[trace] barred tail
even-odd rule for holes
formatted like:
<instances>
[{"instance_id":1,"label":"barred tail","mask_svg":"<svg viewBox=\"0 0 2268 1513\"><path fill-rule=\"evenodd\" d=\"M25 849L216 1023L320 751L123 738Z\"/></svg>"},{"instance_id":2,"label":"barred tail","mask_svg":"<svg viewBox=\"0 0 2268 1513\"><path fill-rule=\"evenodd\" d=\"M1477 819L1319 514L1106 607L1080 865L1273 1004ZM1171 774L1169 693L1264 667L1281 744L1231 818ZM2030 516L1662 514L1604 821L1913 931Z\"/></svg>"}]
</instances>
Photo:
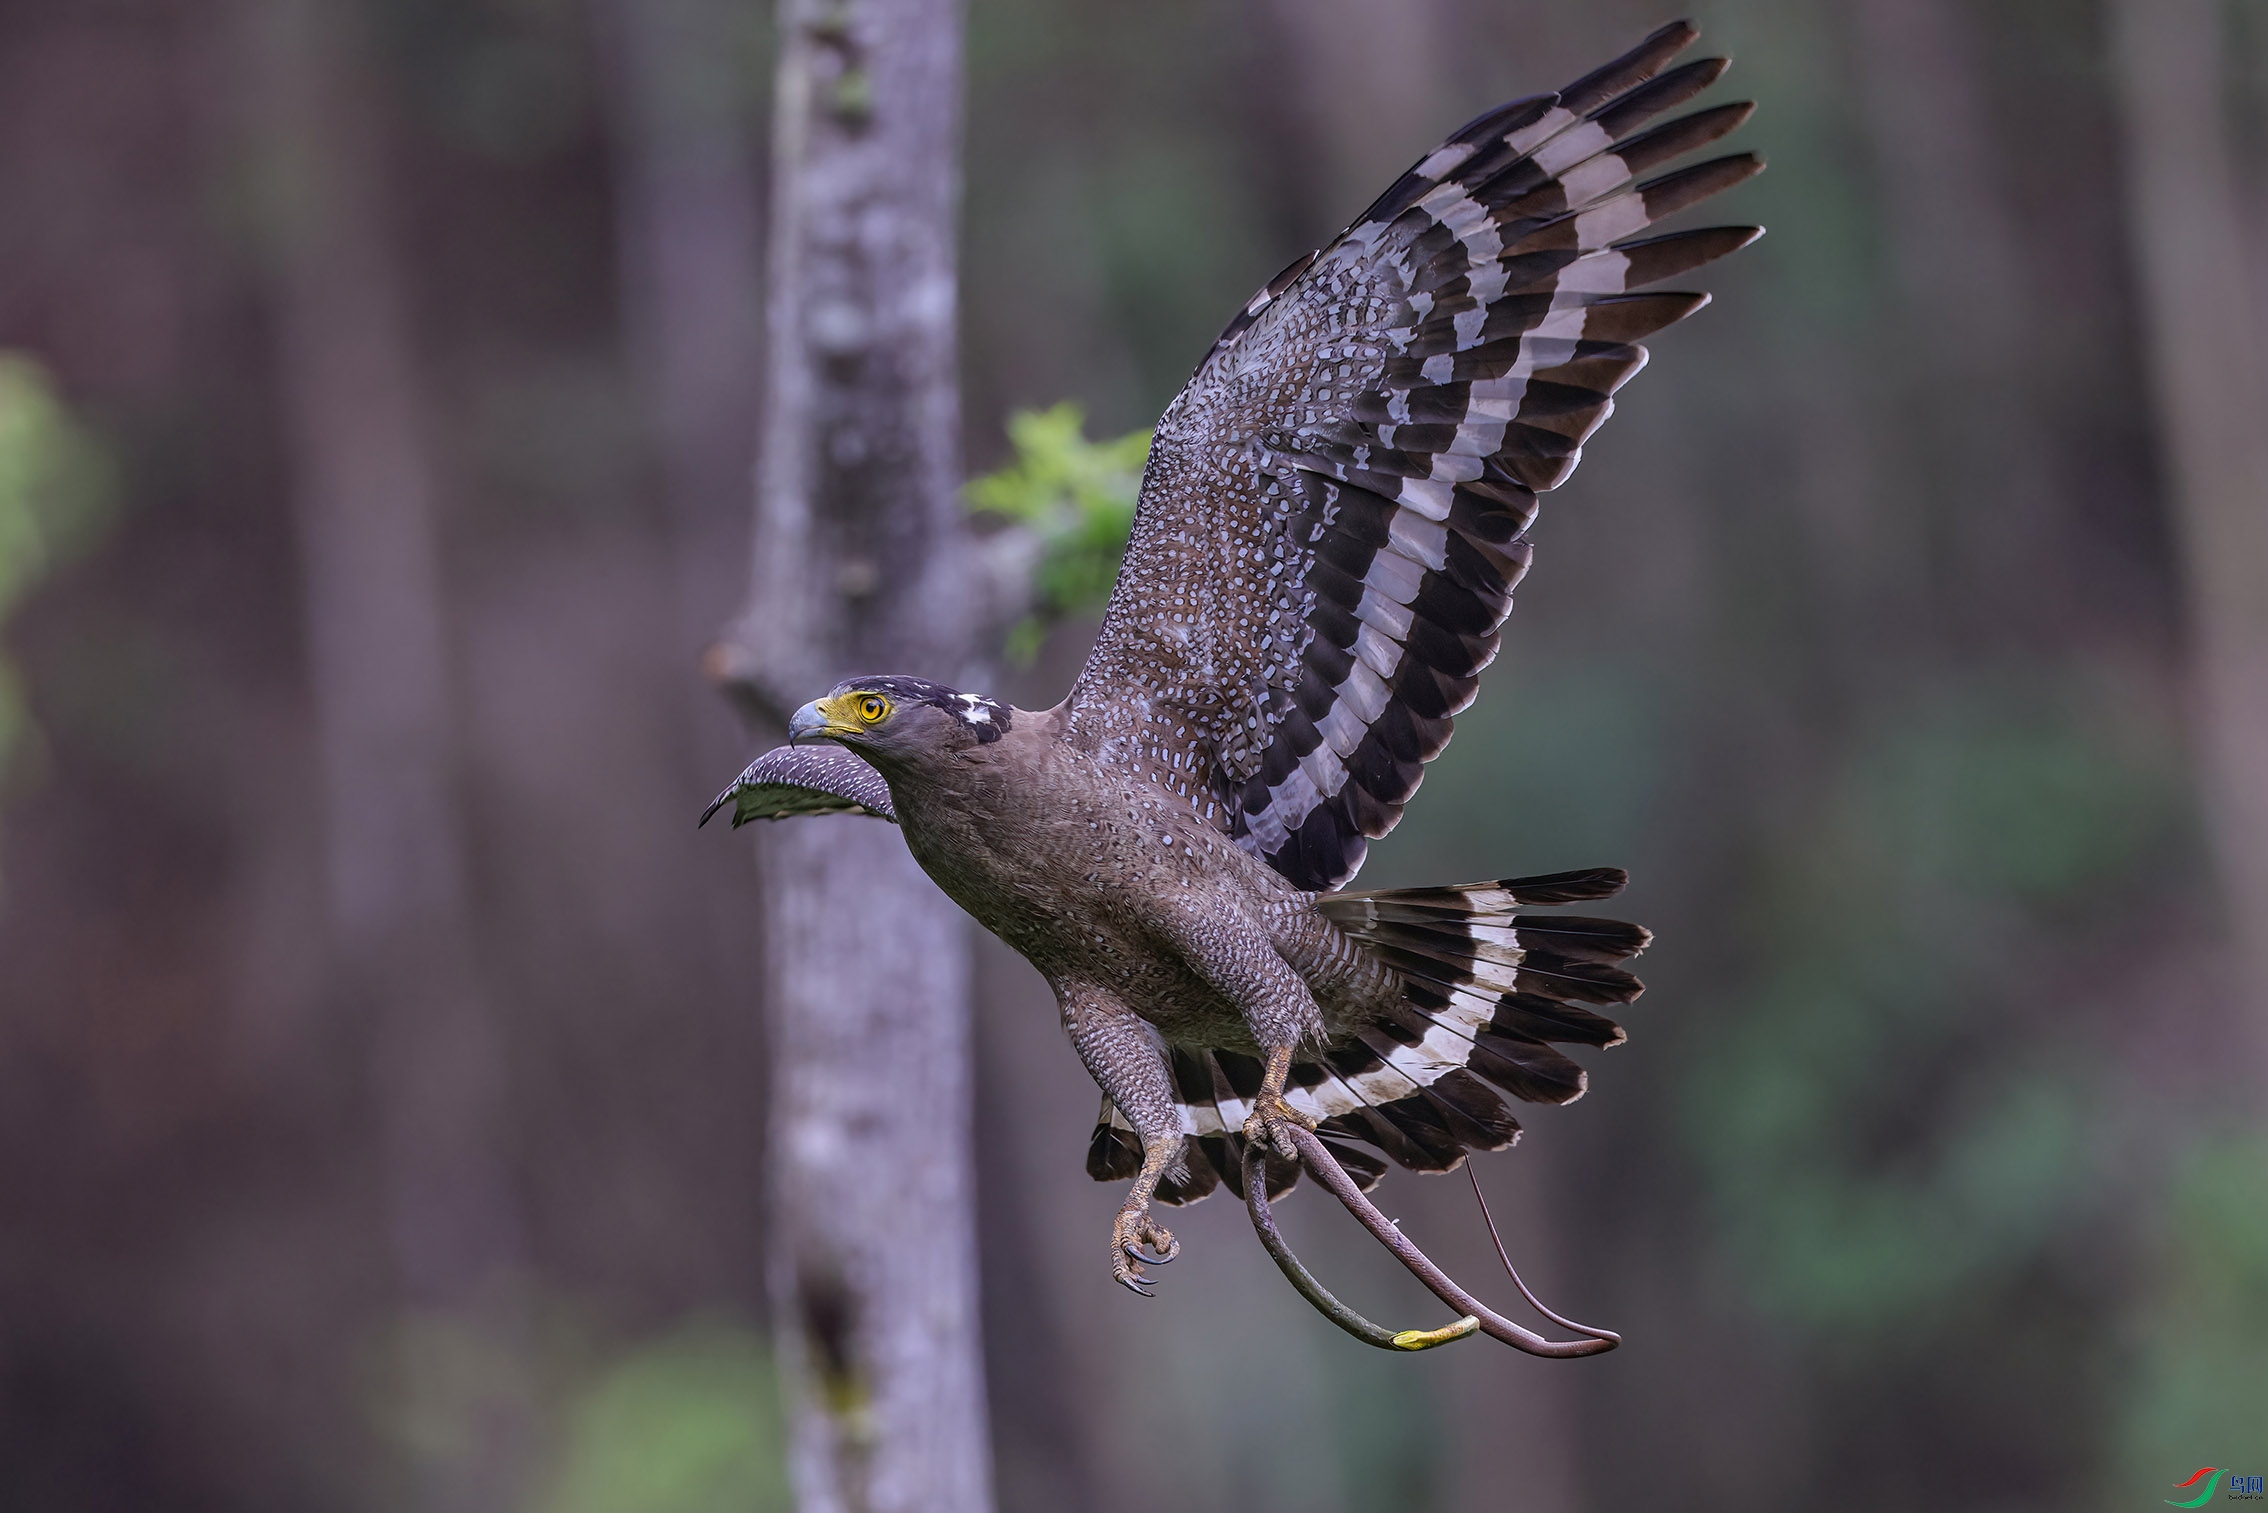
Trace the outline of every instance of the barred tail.
<instances>
[{"instance_id":1,"label":"barred tail","mask_svg":"<svg viewBox=\"0 0 2268 1513\"><path fill-rule=\"evenodd\" d=\"M1639 926L1592 917L1521 912L1527 908L1607 898L1621 892L1628 876L1615 868L1453 886L1339 894L1320 898L1315 905L1347 935L1401 975L1404 995L1383 1018L1339 1037L1317 1060L1294 1063L1287 1099L1318 1122L1326 1143L1366 1191L1385 1174L1385 1158L1410 1169L1432 1173L1457 1169L1468 1150L1495 1150L1513 1144L1521 1129L1502 1096L1562 1105L1583 1095L1588 1075L1555 1045L1615 1046L1626 1038L1621 1027L1594 1007L1632 1002L1643 985L1618 964L1643 951L1651 936ZM1256 1059L1230 1052L1174 1049L1169 1055L1190 1141L1188 1177L1160 1186L1161 1201L1194 1202L1223 1181L1242 1195L1242 1141L1238 1133L1263 1070ZM1141 1157L1130 1129L1106 1100L1090 1145L1089 1172L1099 1179L1131 1176ZM1298 1167L1270 1155L1267 1182L1272 1197L1297 1181Z\"/></svg>"},{"instance_id":2,"label":"barred tail","mask_svg":"<svg viewBox=\"0 0 2268 1513\"><path fill-rule=\"evenodd\" d=\"M1342 894L1318 900L1319 910L1403 977L1404 996L1387 1017L1330 1049L1323 1058L1336 1081L1358 1096L1363 1106L1327 1118L1323 1127L1372 1143L1398 1164L1419 1171L1453 1171L1469 1149L1500 1149L1517 1139L1519 1127L1498 1090L1525 1101L1564 1104L1583 1095L1588 1074L1555 1045L1615 1046L1626 1038L1621 1026L1594 1007L1630 1003L1644 986L1618 964L1644 950L1651 936L1637 925L1586 916L1526 913L1523 908L1608 898L1622 890L1628 876L1617 868L1591 870L1457 886Z\"/></svg>"}]
</instances>

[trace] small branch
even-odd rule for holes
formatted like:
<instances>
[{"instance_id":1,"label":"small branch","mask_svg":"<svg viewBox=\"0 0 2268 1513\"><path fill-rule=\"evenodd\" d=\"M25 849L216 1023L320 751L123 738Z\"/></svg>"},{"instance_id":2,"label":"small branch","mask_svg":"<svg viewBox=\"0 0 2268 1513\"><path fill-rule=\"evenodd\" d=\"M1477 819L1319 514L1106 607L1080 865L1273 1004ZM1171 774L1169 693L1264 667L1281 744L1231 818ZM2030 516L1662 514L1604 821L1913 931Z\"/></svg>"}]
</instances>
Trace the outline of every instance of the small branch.
<instances>
[{"instance_id":1,"label":"small branch","mask_svg":"<svg viewBox=\"0 0 2268 1513\"><path fill-rule=\"evenodd\" d=\"M1034 580L1046 548L1038 533L1020 524L1000 525L972 539L969 554L970 573L960 589L977 601L976 619L988 644L997 642L1014 623L1033 612L1036 595Z\"/></svg>"},{"instance_id":2,"label":"small branch","mask_svg":"<svg viewBox=\"0 0 2268 1513\"><path fill-rule=\"evenodd\" d=\"M1434 1263L1366 1198L1316 1134L1294 1123L1286 1127L1307 1168L1427 1289L1467 1317L1444 1330L1388 1332L1340 1303L1301 1266L1275 1228L1265 1197L1264 1156L1254 1143L1247 1143L1245 1163L1246 1202L1259 1237L1286 1276L1310 1303L1344 1330L1380 1348L1423 1349L1477 1330L1526 1353L1549 1358L1568 1358L1602 1353L1619 1345L1620 1336L1565 1319L1540 1304L1513 1270L1499 1240L1497 1250L1527 1300L1552 1321L1587 1337L1576 1341L1552 1341L1509 1321L1472 1297Z\"/></svg>"}]
</instances>

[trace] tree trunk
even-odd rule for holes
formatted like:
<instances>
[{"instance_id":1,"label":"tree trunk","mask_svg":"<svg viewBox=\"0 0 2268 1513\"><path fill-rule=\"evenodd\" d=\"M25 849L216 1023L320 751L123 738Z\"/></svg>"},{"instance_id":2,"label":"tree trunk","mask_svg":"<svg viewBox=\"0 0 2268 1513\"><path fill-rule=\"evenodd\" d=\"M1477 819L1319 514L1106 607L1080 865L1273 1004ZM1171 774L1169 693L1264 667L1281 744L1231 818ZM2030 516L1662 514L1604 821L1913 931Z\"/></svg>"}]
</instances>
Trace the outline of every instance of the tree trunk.
<instances>
[{"instance_id":1,"label":"tree trunk","mask_svg":"<svg viewBox=\"0 0 2268 1513\"><path fill-rule=\"evenodd\" d=\"M436 534L436 482L421 409L401 268L390 247L379 116L353 60L366 47L343 0L291 0L254 9L273 199L274 321L302 560L311 688L323 764L333 1007L367 1029L390 1240L405 1302L469 1327L505 1324L503 1287L523 1256L519 1218L498 1128L503 1068L499 1029L482 986L468 913L465 843L457 799L458 759ZM520 1423L489 1423L456 1458L416 1467L416 1506L469 1512L515 1505L525 1449ZM462 1389L462 1383L419 1379L412 1359L402 1389L413 1397Z\"/></svg>"},{"instance_id":2,"label":"tree trunk","mask_svg":"<svg viewBox=\"0 0 2268 1513\"><path fill-rule=\"evenodd\" d=\"M2206 0L2114 0L2110 19L2125 140L2127 210L2159 417L2159 441L2185 577L2209 815L2240 961L2256 1066L2268 1066L2268 425L2268 394L2232 159L2218 9Z\"/></svg>"},{"instance_id":3,"label":"tree trunk","mask_svg":"<svg viewBox=\"0 0 2268 1513\"><path fill-rule=\"evenodd\" d=\"M760 436L750 602L712 655L712 671L747 703L774 718L855 671L905 671L968 685L985 608L958 501L954 259L961 79L961 9L953 0L783 0L773 151L765 397ZM892 827L833 816L768 827L760 839L773 1040L771 1294L792 1411L792 1472L808 1513L974 1512L992 1504L972 1215L969 924L920 872Z\"/></svg>"}]
</instances>

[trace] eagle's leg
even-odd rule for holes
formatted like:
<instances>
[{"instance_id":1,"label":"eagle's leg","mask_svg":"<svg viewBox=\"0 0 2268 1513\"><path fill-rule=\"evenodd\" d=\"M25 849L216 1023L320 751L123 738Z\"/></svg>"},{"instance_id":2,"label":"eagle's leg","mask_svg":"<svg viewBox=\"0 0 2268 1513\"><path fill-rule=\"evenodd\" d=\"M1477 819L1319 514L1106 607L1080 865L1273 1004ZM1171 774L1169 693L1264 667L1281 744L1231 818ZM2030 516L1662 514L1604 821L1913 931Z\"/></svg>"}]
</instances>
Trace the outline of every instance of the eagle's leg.
<instances>
[{"instance_id":1,"label":"eagle's leg","mask_svg":"<svg viewBox=\"0 0 2268 1513\"><path fill-rule=\"evenodd\" d=\"M1288 1121L1313 1130L1315 1121L1301 1114L1285 1101L1284 1094L1294 1050L1288 1045L1270 1049L1266 1060L1262 1084L1254 1099L1243 1129L1245 1139L1263 1144L1289 1160L1298 1161L1299 1152L1291 1137L1281 1126Z\"/></svg>"},{"instance_id":2,"label":"eagle's leg","mask_svg":"<svg viewBox=\"0 0 2268 1513\"><path fill-rule=\"evenodd\" d=\"M1143 1296L1152 1296L1142 1263L1167 1264L1179 1254L1179 1241L1152 1217L1150 1202L1160 1178L1181 1154L1182 1142L1178 1134L1170 1141L1145 1142L1143 1165L1114 1222L1112 1259L1114 1280Z\"/></svg>"},{"instance_id":3,"label":"eagle's leg","mask_svg":"<svg viewBox=\"0 0 2268 1513\"><path fill-rule=\"evenodd\" d=\"M1265 1057L1264 1077L1242 1130L1245 1140L1258 1140L1295 1162L1298 1150L1282 1127L1286 1120L1314 1127L1287 1104L1284 1094L1296 1045L1320 1045L1325 1037L1321 1011L1304 977L1286 959L1269 928L1239 915L1187 910L1170 915L1165 924L1187 963L1236 1008Z\"/></svg>"},{"instance_id":4,"label":"eagle's leg","mask_svg":"<svg viewBox=\"0 0 2268 1513\"><path fill-rule=\"evenodd\" d=\"M1114 1222L1112 1256L1113 1277L1130 1290L1149 1296L1143 1263L1164 1264L1179 1254L1179 1241L1151 1216L1151 1200L1159 1183L1184 1157L1184 1137L1168 1064L1153 1029L1114 996L1087 984L1058 984L1059 1002L1074 1046L1102 1090L1131 1124L1143 1148L1143 1164Z\"/></svg>"}]
</instances>

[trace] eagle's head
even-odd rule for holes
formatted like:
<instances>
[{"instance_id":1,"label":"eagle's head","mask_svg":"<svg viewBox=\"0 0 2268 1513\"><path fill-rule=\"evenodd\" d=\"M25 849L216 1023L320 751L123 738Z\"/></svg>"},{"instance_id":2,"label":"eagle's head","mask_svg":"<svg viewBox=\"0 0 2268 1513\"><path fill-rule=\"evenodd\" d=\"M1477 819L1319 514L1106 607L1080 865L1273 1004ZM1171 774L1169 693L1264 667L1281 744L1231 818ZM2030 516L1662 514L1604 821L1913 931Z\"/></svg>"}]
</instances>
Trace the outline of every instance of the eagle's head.
<instances>
[{"instance_id":1,"label":"eagle's head","mask_svg":"<svg viewBox=\"0 0 2268 1513\"><path fill-rule=\"evenodd\" d=\"M1009 730L1013 713L1008 704L920 679L890 675L847 679L827 695L798 709L788 724L791 745L823 740L840 743L880 767L905 769L977 745L996 741Z\"/></svg>"}]
</instances>

